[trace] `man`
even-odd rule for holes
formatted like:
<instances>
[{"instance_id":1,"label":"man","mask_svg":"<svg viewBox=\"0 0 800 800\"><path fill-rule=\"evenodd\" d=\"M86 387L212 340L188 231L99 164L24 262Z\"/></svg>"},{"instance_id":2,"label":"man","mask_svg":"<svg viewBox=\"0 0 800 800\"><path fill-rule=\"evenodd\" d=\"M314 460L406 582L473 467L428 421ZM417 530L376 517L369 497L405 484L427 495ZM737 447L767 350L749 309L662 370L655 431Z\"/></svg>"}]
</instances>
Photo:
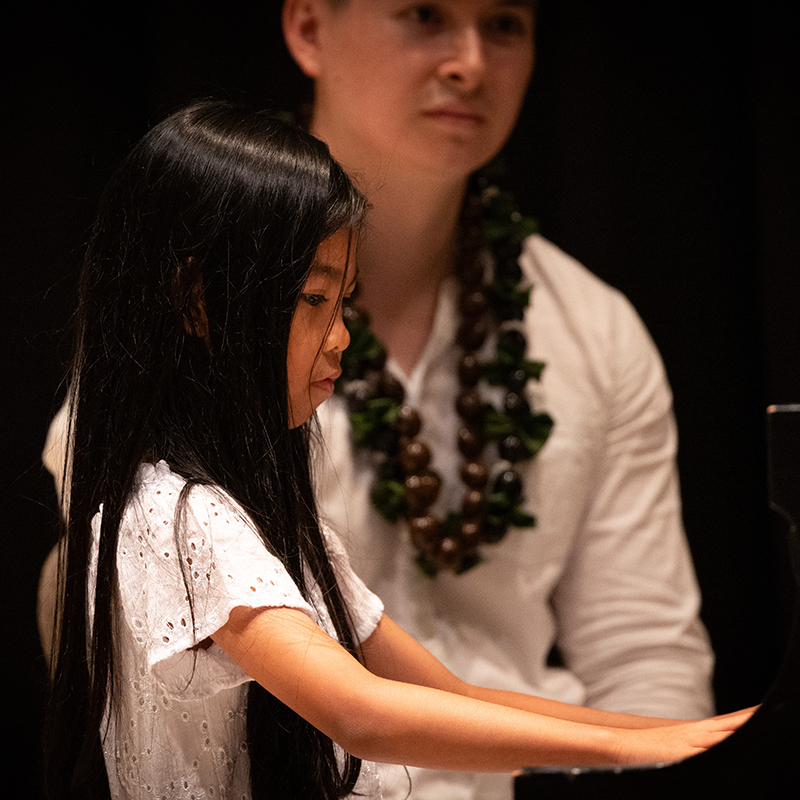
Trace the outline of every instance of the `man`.
<instances>
[{"instance_id":1,"label":"man","mask_svg":"<svg viewBox=\"0 0 800 800\"><path fill-rule=\"evenodd\" d=\"M458 675L474 684L524 691L605 709L690 719L712 713L712 653L698 616L699 594L683 532L675 461L676 435L668 386L657 350L628 301L540 236L524 237L519 288L533 287L521 321L494 319L496 331L474 350L481 362L498 360L498 331L521 336L529 360L546 362L541 381L528 380L521 392L533 410L527 420L546 410L555 421L551 436L538 455L503 452L503 443L484 447L479 459L492 478L482 490L482 514L466 502L469 491L460 476L465 459L457 443L466 423L455 398L470 388L458 377L466 321L460 297L471 270L469 250L461 245L471 235L462 213L470 177L500 150L514 126L534 66L534 2L442 0L429 5L377 0L285 0L283 20L286 45L315 88L311 127L366 193L372 208L358 249L360 320L368 320L389 358L384 370L366 368L321 410L329 466L321 478L320 508L348 543L356 570L383 599L389 613ZM501 776L440 774L412 769L412 798L489 798L510 796L509 781ZM365 419L363 390L368 383L372 410L395 401L418 414L420 430L411 434L401 426L383 447L359 445L349 422L349 411ZM485 510L497 493L496 477L511 472L522 486L520 511L536 517L536 527L504 527ZM442 481L438 496L427 504L411 495L407 480L397 523L387 521L386 498L374 489L402 485L406 478ZM430 463L384 479L409 452L428 452ZM477 392L503 411L503 389L478 381ZM384 773L386 796L405 796L407 780ZM525 229L513 219L507 224L522 237Z\"/></svg>"}]
</instances>

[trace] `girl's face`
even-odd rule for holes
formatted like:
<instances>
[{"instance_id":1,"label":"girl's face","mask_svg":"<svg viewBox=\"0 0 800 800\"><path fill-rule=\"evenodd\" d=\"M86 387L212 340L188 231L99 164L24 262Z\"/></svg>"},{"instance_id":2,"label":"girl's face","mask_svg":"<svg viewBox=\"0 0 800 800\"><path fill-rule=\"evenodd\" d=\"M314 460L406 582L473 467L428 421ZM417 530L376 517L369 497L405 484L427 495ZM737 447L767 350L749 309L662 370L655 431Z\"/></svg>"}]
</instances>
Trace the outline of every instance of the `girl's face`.
<instances>
[{"instance_id":1,"label":"girl's face","mask_svg":"<svg viewBox=\"0 0 800 800\"><path fill-rule=\"evenodd\" d=\"M346 298L353 292L355 281L350 232L343 229L320 244L309 275L303 288L291 325L287 358L290 427L295 428L307 421L318 406L333 394L335 380L341 372L340 363L341 355L351 340L342 318L342 286Z\"/></svg>"},{"instance_id":2,"label":"girl's face","mask_svg":"<svg viewBox=\"0 0 800 800\"><path fill-rule=\"evenodd\" d=\"M359 160L379 153L383 166L454 172L465 176L488 161L504 145L516 121L533 68L534 14L532 0L436 0L424 3L401 0L351 0L340 8L332 8L326 0L314 0L319 10L319 23L309 51L291 47L304 70L315 79L314 132L327 141L343 165L359 167Z\"/></svg>"}]
</instances>

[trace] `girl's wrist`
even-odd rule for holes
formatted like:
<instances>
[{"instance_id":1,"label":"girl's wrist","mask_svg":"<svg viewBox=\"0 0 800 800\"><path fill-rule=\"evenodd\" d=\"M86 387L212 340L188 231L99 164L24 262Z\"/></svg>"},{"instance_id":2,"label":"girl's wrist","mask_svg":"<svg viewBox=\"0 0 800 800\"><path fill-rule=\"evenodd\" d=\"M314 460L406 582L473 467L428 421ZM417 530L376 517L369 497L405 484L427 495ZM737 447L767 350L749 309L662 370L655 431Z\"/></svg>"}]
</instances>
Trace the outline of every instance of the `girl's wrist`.
<instances>
[{"instance_id":1,"label":"girl's wrist","mask_svg":"<svg viewBox=\"0 0 800 800\"><path fill-rule=\"evenodd\" d=\"M629 763L624 756L629 749L627 741L631 733L630 729L613 727L597 726L599 754L601 759L600 763L607 765L617 765Z\"/></svg>"},{"instance_id":2,"label":"girl's wrist","mask_svg":"<svg viewBox=\"0 0 800 800\"><path fill-rule=\"evenodd\" d=\"M628 763L625 756L630 754L632 744L628 737L634 732L627 729L606 726L601 724L580 724L581 729L579 734L571 737L574 747L566 750L559 762L582 767L603 766L610 766Z\"/></svg>"}]
</instances>

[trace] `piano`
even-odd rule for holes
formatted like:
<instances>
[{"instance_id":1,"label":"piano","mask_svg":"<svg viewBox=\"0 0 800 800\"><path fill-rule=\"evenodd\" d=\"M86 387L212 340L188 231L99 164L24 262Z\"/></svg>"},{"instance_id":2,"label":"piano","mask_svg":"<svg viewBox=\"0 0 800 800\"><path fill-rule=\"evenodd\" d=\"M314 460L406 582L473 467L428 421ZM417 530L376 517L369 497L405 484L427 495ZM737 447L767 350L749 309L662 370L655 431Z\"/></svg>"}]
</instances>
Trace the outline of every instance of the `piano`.
<instances>
[{"instance_id":1,"label":"piano","mask_svg":"<svg viewBox=\"0 0 800 800\"><path fill-rule=\"evenodd\" d=\"M742 727L718 745L698 755L678 762L632 767L595 768L564 767L524 769L514 777L514 800L630 800L642 798L649 800L710 800L714 798L800 798L800 409L799 405L771 406L767 411L769 505L785 520L793 576L797 587L792 628L779 672L756 712Z\"/></svg>"}]
</instances>

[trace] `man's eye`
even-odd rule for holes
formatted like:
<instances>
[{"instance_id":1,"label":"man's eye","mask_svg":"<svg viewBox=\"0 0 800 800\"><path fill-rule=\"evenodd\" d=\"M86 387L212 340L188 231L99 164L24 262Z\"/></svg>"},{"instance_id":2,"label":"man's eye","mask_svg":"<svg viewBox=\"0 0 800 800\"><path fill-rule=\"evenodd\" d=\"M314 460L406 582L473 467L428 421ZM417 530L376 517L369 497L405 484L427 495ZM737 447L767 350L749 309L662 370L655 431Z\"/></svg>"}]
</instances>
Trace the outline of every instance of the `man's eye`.
<instances>
[{"instance_id":1,"label":"man's eye","mask_svg":"<svg viewBox=\"0 0 800 800\"><path fill-rule=\"evenodd\" d=\"M319 294L307 293L302 293L301 298L304 302L313 307L318 306L327 301L327 298L323 295Z\"/></svg>"},{"instance_id":2,"label":"man's eye","mask_svg":"<svg viewBox=\"0 0 800 800\"><path fill-rule=\"evenodd\" d=\"M438 10L434 5L422 4L413 6L407 13L409 18L414 22L418 24L425 25L435 24L441 21L441 15Z\"/></svg>"},{"instance_id":3,"label":"man's eye","mask_svg":"<svg viewBox=\"0 0 800 800\"><path fill-rule=\"evenodd\" d=\"M528 26L524 20L518 16L512 14L504 15L495 16L488 24L489 31L500 36L520 36L527 35L528 31Z\"/></svg>"},{"instance_id":4,"label":"man's eye","mask_svg":"<svg viewBox=\"0 0 800 800\"><path fill-rule=\"evenodd\" d=\"M415 10L415 16L419 22L433 22L437 15L435 8L428 6L418 6Z\"/></svg>"}]
</instances>

